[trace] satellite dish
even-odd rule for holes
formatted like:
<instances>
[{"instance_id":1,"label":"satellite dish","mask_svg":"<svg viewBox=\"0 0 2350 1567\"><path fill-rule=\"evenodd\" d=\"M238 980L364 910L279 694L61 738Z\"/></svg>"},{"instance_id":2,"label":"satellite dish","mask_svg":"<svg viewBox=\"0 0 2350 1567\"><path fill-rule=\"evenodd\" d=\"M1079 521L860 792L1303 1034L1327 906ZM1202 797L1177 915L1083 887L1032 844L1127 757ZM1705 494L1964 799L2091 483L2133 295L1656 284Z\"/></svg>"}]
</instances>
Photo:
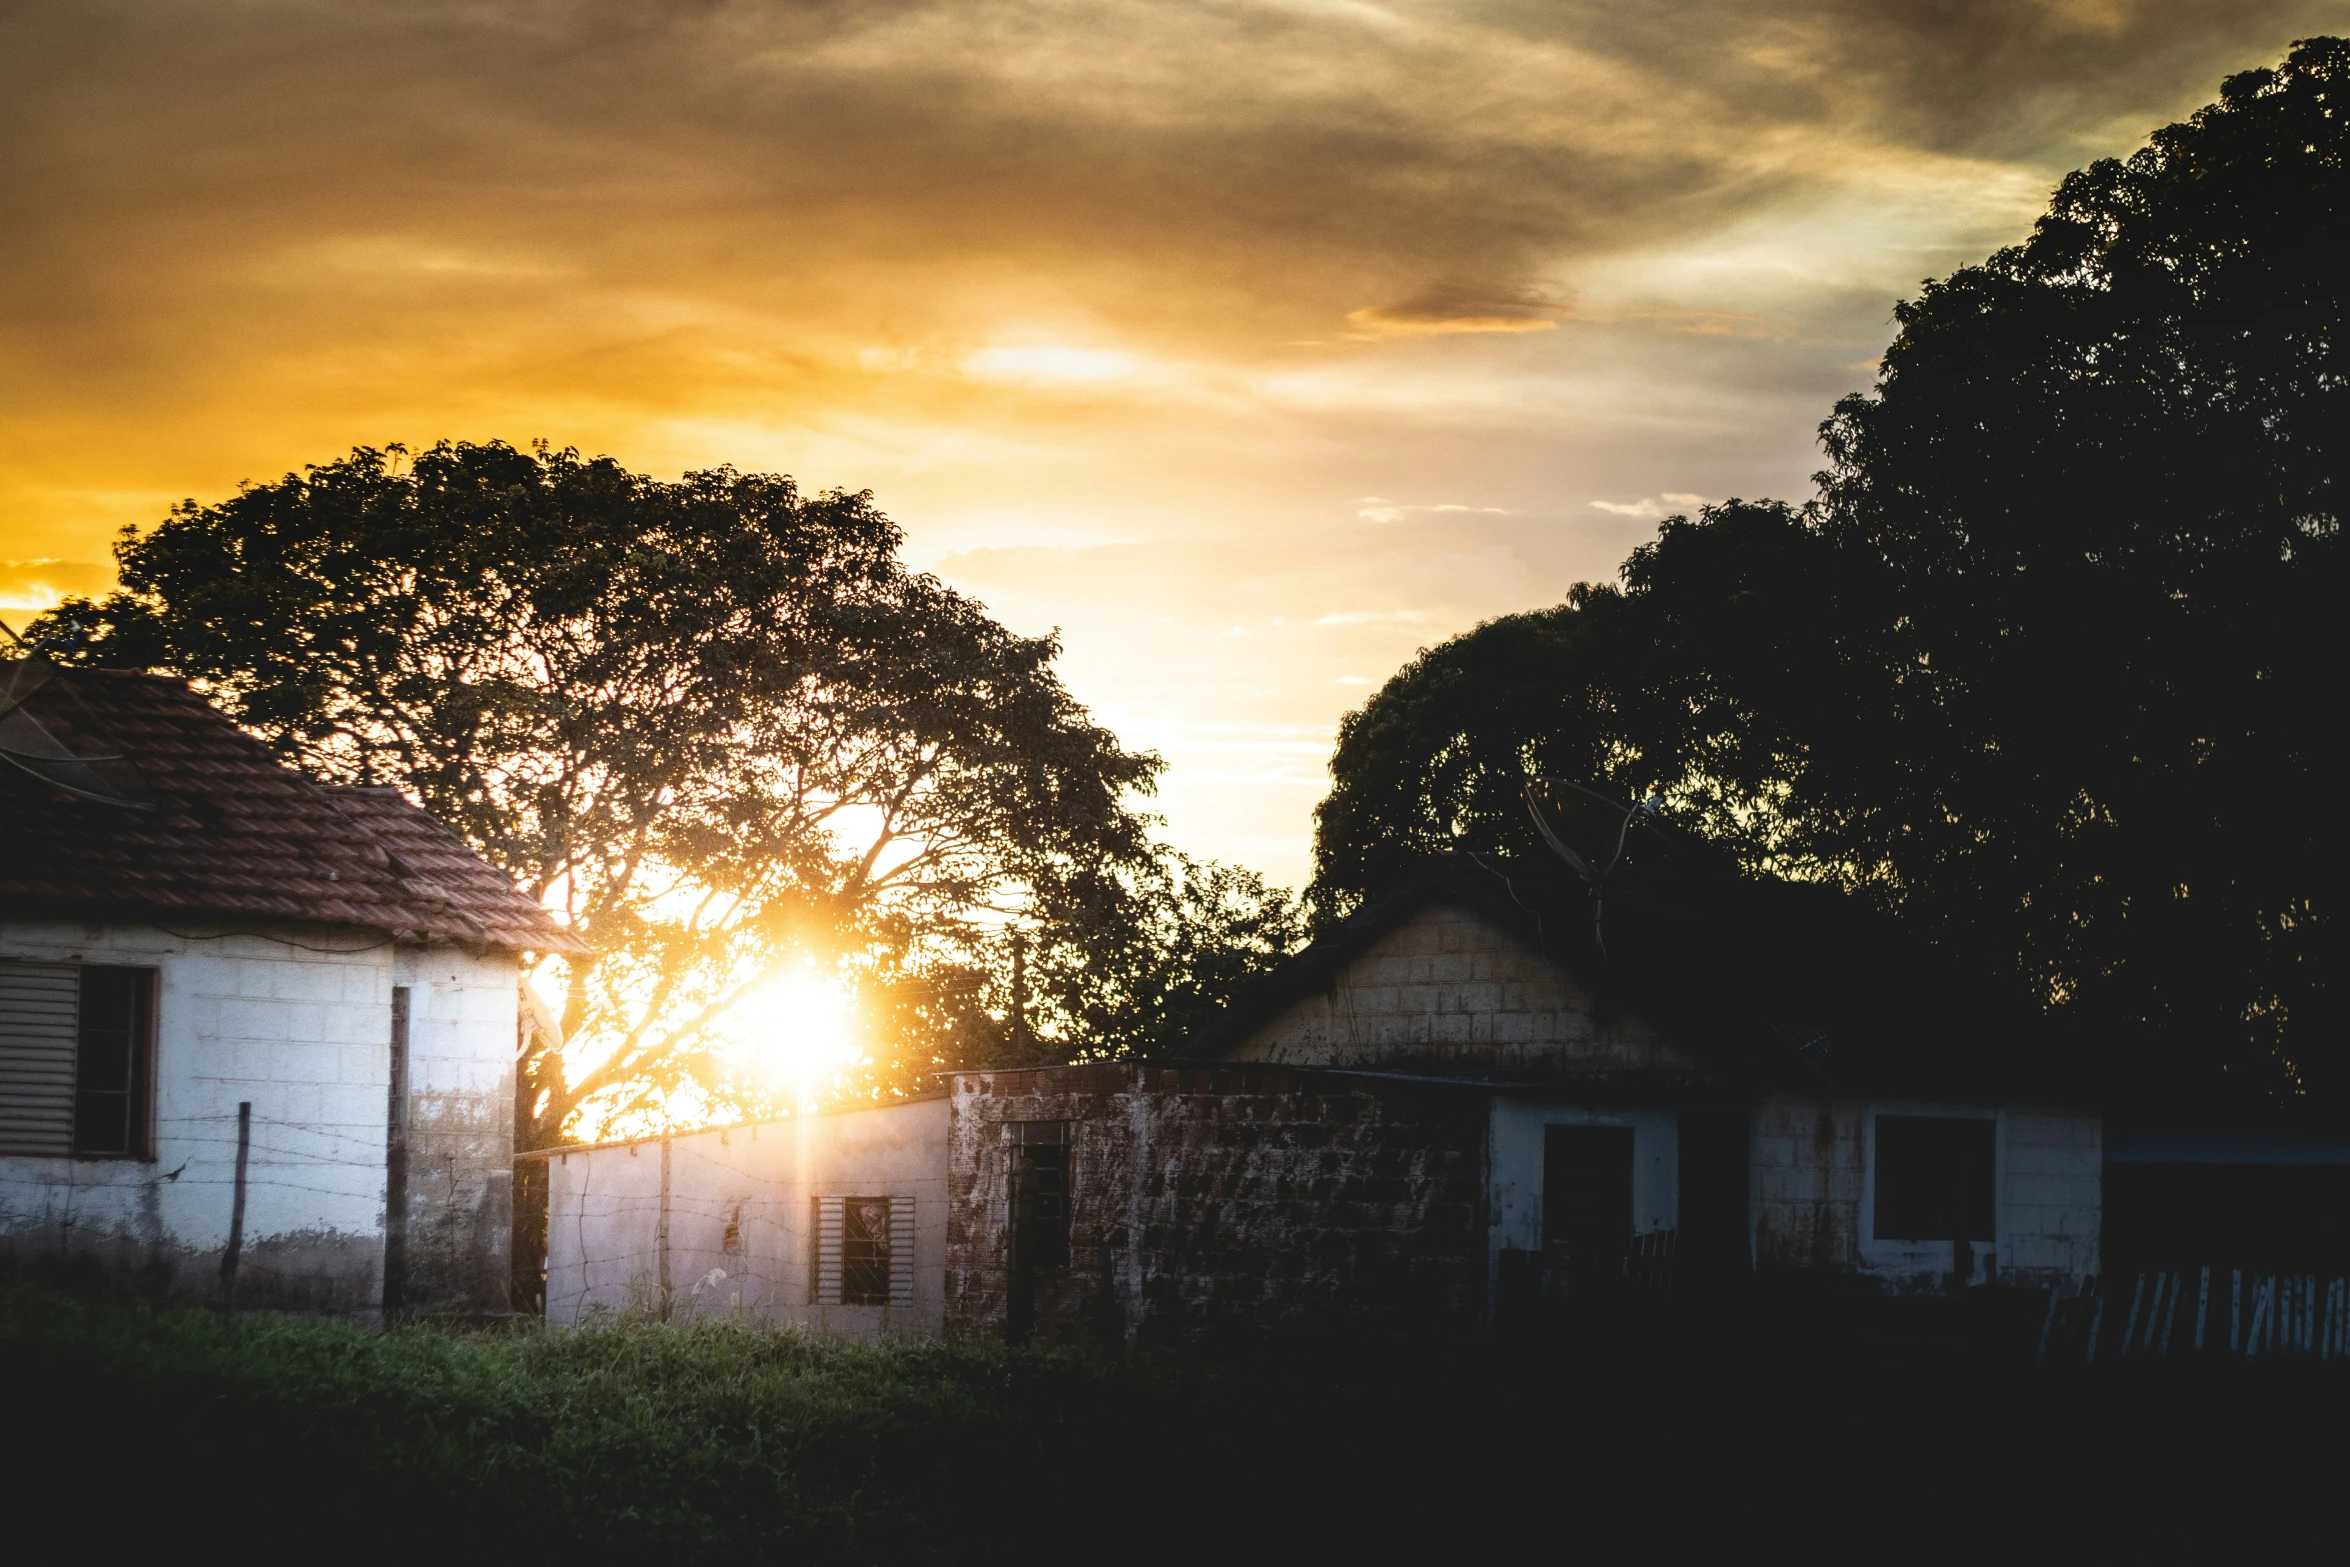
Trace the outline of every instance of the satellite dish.
<instances>
[{"instance_id":1,"label":"satellite dish","mask_svg":"<svg viewBox=\"0 0 2350 1567\"><path fill-rule=\"evenodd\" d=\"M1651 795L1628 806L1599 791L1575 782L1538 776L1529 777L1524 795L1530 813L1544 842L1582 879L1593 899L1593 940L1603 959L1607 954L1604 932L1604 912L1608 883L1623 861L1635 826L1662 832L1660 796ZM1607 807L1620 817L1614 851L1603 867L1595 867L1556 831L1544 813L1538 796L1541 788L1554 785L1572 789Z\"/></svg>"},{"instance_id":2,"label":"satellite dish","mask_svg":"<svg viewBox=\"0 0 2350 1567\"><path fill-rule=\"evenodd\" d=\"M52 787L94 802L132 810L151 811L155 806L128 793L97 769L101 764L126 762L122 754L79 751L64 742L25 705L34 695L51 687L77 706L81 705L58 665L38 652L0 666L0 760Z\"/></svg>"}]
</instances>

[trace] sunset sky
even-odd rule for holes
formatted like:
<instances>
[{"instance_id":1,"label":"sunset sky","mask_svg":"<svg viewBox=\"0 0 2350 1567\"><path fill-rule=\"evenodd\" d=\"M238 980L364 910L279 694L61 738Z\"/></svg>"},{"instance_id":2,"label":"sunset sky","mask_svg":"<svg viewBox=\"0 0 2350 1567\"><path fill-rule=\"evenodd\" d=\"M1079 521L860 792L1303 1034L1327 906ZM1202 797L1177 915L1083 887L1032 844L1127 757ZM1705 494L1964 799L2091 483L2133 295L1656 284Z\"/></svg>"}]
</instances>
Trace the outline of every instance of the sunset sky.
<instances>
[{"instance_id":1,"label":"sunset sky","mask_svg":"<svg viewBox=\"0 0 2350 1567\"><path fill-rule=\"evenodd\" d=\"M543 437L663 475L725 463L873 493L909 533L909 553L1023 631L1063 630L1065 680L1125 740L1169 759L1160 808L1175 844L1301 882L1334 725L1417 648L1612 571L1659 516L1711 498L1807 495L1815 427L1837 395L1867 387L1897 297L2023 233L2064 170L2132 147L2301 35L2350 28L2350 0L2080 0L1381 4L1336 0L672 3L248 0L68 4L16 0L0 22L0 616L106 586L113 531L368 443Z\"/></svg>"}]
</instances>

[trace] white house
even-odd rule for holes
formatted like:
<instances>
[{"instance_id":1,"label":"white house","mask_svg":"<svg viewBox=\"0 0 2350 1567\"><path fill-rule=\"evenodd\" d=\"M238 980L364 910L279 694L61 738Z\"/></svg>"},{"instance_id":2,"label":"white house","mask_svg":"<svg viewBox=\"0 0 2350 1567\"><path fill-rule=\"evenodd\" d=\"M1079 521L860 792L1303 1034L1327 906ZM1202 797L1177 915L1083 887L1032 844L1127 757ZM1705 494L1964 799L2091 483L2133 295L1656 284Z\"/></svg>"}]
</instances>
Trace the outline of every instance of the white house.
<instances>
[{"instance_id":1,"label":"white house","mask_svg":"<svg viewBox=\"0 0 2350 1567\"><path fill-rule=\"evenodd\" d=\"M18 1267L107 1271L165 1293L233 1298L244 1304L354 1313L492 1314L507 1307L518 983L528 953L583 950L570 935L438 823L390 789L323 787L284 767L177 679L61 668L36 658L0 664L0 1254Z\"/></svg>"},{"instance_id":2,"label":"white house","mask_svg":"<svg viewBox=\"0 0 2350 1567\"><path fill-rule=\"evenodd\" d=\"M1490 1094L1486 1155L1489 1270L1498 1302L1511 1254L1552 1270L1579 1252L1612 1259L1638 1237L1671 1235L1682 1260L1700 1266L1831 1269L1876 1278L1897 1291L2002 1283L2073 1288L2099 1270L2101 1119L2072 1075L2015 1033L2026 1025L1883 969L1876 954L1857 954L1841 981L1815 963L1770 995L1751 975L1806 939L1800 928L1750 936L1756 949L1738 965L1699 945L1645 971L1620 959L1614 991L1558 937L1581 926L1553 915L1551 936L1497 875L1466 863L1433 867L1336 934L1194 1048L1200 1058L1466 1081Z\"/></svg>"}]
</instances>

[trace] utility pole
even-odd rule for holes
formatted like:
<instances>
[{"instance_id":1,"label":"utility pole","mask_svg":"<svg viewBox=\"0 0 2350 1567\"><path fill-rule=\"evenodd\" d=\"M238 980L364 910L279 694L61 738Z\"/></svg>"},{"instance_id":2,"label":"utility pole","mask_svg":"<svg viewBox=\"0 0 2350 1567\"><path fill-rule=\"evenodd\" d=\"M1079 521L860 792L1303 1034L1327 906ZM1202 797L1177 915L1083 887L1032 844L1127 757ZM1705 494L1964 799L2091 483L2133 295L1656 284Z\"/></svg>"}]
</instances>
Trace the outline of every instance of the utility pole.
<instances>
[{"instance_id":1,"label":"utility pole","mask_svg":"<svg viewBox=\"0 0 2350 1567\"><path fill-rule=\"evenodd\" d=\"M1016 1055L1024 1057L1029 1038L1025 1007L1025 934L1016 928L1012 934L1012 957L1011 1044Z\"/></svg>"}]
</instances>

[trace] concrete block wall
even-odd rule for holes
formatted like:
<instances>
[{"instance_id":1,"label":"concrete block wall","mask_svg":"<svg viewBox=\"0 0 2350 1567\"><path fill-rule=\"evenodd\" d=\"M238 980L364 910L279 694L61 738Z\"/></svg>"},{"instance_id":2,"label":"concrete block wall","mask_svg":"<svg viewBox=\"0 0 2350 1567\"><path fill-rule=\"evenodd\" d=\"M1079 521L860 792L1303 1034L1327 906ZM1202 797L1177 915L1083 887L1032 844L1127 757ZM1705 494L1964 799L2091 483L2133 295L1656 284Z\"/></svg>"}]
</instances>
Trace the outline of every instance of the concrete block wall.
<instances>
[{"instance_id":1,"label":"concrete block wall","mask_svg":"<svg viewBox=\"0 0 2350 1567\"><path fill-rule=\"evenodd\" d=\"M370 1314L381 1298L392 986L401 961L391 943L374 934L293 929L265 933L201 923L156 927L0 921L0 956L45 962L134 965L157 970L153 1160L0 1157L0 1246L22 1264L93 1263L169 1293L211 1295L231 1225L238 1102L253 1105L239 1299L249 1305ZM514 1052L515 959L479 958L429 949L437 979L421 993L423 1066L414 1079L436 1098L424 1117L433 1128L467 1126L466 1156L436 1152L445 1211L463 1211L467 1242L496 1251L479 1259L479 1274L497 1273L496 1305L504 1305L507 1228L485 1216L511 1146L511 1101L499 1098ZM411 1193L429 1200L433 1181L411 1179Z\"/></svg>"},{"instance_id":2,"label":"concrete block wall","mask_svg":"<svg viewBox=\"0 0 2350 1567\"><path fill-rule=\"evenodd\" d=\"M1699 1065L1638 1017L1605 1013L1570 974L1474 911L1432 904L1380 938L1341 972L1329 992L1297 1001L1229 1055L1229 1059L1304 1066L1372 1066L1446 1073L1498 1070L1537 1073L1700 1073Z\"/></svg>"},{"instance_id":3,"label":"concrete block wall","mask_svg":"<svg viewBox=\"0 0 2350 1567\"><path fill-rule=\"evenodd\" d=\"M2096 1116L2010 1110L2003 1115L1999 1242L2001 1276L2015 1282L2072 1284L2101 1271L2102 1123Z\"/></svg>"},{"instance_id":4,"label":"concrete block wall","mask_svg":"<svg viewBox=\"0 0 2350 1567\"><path fill-rule=\"evenodd\" d=\"M1168 1343L1200 1343L1285 1335L1386 1334L1472 1329L1482 1314L1486 1250L1482 1206L1487 1096L1473 1091L1242 1065L1179 1069L1111 1064L1035 1072L962 1074L954 1078L947 1302L951 1333L1000 1338L1008 1317L1010 1122L1067 1121L1071 1130L1071 1267L1035 1278L1036 1331L1044 1338L1109 1337Z\"/></svg>"},{"instance_id":5,"label":"concrete block wall","mask_svg":"<svg viewBox=\"0 0 2350 1567\"><path fill-rule=\"evenodd\" d=\"M625 1316L666 1316L674 1320L733 1315L770 1325L796 1323L860 1339L907 1334L937 1336L943 1328L949 1104L941 1097L550 1153L547 1319L551 1326L581 1326ZM912 1207L914 1300L908 1306L824 1305L811 1302L812 1216L814 1198L881 1195Z\"/></svg>"},{"instance_id":6,"label":"concrete block wall","mask_svg":"<svg viewBox=\"0 0 2350 1567\"><path fill-rule=\"evenodd\" d=\"M2099 1119L2092 1115L1902 1101L1889 1102L1782 1095L1766 1100L1757 1112L1754 1171L1755 1251L1759 1268L1834 1268L1876 1277L1895 1290L1943 1290L1963 1267L1963 1283L2076 1284L2097 1271L2102 1156ZM1963 1253L1949 1241L1878 1240L1874 1232L1873 1118L1880 1114L1978 1116L1996 1122L1996 1234L1970 1238Z\"/></svg>"},{"instance_id":7,"label":"concrete block wall","mask_svg":"<svg viewBox=\"0 0 2350 1567\"><path fill-rule=\"evenodd\" d=\"M1503 1250L1540 1250L1544 1242L1544 1201L1547 1127L1554 1126L1623 1126L1633 1132L1632 1231L1636 1235L1677 1228L1679 1221L1678 1114L1671 1110L1617 1107L1593 1108L1498 1095L1492 1100L1488 1171L1489 1288L1498 1288Z\"/></svg>"},{"instance_id":8,"label":"concrete block wall","mask_svg":"<svg viewBox=\"0 0 2350 1567\"><path fill-rule=\"evenodd\" d=\"M393 982L410 990L406 1281L403 1293L405 1310L418 1313L479 1313L505 1310L511 1288L512 1170L518 967L513 955L436 946L398 949Z\"/></svg>"},{"instance_id":9,"label":"concrete block wall","mask_svg":"<svg viewBox=\"0 0 2350 1567\"><path fill-rule=\"evenodd\" d=\"M1851 1269L1860 1265L1860 1209L1865 1177L1863 1105L1778 1095L1758 1106L1754 1137L1753 1193L1756 1267Z\"/></svg>"}]
</instances>

